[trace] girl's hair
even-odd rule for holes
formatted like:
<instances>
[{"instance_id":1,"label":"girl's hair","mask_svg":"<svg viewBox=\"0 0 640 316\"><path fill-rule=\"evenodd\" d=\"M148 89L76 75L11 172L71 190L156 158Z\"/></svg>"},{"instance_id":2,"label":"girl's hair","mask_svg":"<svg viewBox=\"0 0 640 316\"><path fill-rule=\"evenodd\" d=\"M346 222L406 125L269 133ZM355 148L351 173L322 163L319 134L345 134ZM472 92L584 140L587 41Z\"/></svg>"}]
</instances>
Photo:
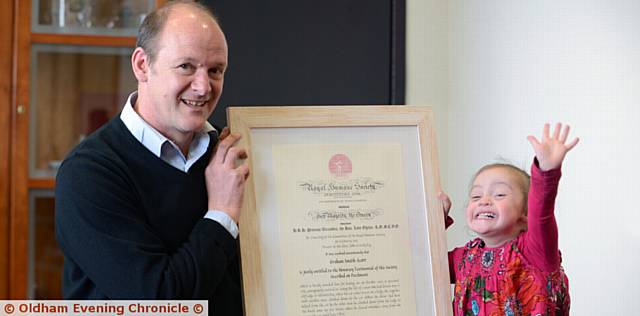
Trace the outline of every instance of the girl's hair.
<instances>
[{"instance_id":1,"label":"girl's hair","mask_svg":"<svg viewBox=\"0 0 640 316\"><path fill-rule=\"evenodd\" d=\"M506 169L510 171L517 176L518 180L518 184L523 193L524 199L523 203L524 207L524 214L527 215L528 209L528 195L530 183L530 178L529 174L522 169L508 163L493 163L484 166L477 171L472 178L471 182L469 186L469 190L470 192L473 183L479 174L487 170L495 168L502 168Z\"/></svg>"}]
</instances>

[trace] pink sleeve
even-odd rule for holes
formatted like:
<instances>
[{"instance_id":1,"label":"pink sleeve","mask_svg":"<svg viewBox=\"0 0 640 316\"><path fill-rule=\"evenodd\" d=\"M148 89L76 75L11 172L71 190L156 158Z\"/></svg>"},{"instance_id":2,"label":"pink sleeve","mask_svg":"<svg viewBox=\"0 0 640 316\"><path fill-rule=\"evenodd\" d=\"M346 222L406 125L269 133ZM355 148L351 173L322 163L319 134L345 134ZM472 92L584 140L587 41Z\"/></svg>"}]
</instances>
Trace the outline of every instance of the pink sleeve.
<instances>
[{"instance_id":1,"label":"pink sleeve","mask_svg":"<svg viewBox=\"0 0 640 316\"><path fill-rule=\"evenodd\" d=\"M543 171L539 169L537 159L534 159L531 169L531 183L528 196L528 228L523 249L525 255L532 264L544 271L554 271L559 267L560 261L558 246L558 231L554 213L555 200L561 173L560 168L547 171Z\"/></svg>"},{"instance_id":2,"label":"pink sleeve","mask_svg":"<svg viewBox=\"0 0 640 316\"><path fill-rule=\"evenodd\" d=\"M448 252L448 261L449 265L450 283L455 285L456 281L456 272L457 266L462 260L462 256L464 253L464 247L458 247Z\"/></svg>"},{"instance_id":3,"label":"pink sleeve","mask_svg":"<svg viewBox=\"0 0 640 316\"><path fill-rule=\"evenodd\" d=\"M447 217L445 219L445 229L448 229L454 222L453 218L451 218L448 214Z\"/></svg>"},{"instance_id":4,"label":"pink sleeve","mask_svg":"<svg viewBox=\"0 0 640 316\"><path fill-rule=\"evenodd\" d=\"M455 259L454 255L455 249L448 252L448 259L450 278L450 282L451 284L455 284ZM451 226L454 222L453 218L447 215L445 219L445 227L446 229Z\"/></svg>"}]
</instances>

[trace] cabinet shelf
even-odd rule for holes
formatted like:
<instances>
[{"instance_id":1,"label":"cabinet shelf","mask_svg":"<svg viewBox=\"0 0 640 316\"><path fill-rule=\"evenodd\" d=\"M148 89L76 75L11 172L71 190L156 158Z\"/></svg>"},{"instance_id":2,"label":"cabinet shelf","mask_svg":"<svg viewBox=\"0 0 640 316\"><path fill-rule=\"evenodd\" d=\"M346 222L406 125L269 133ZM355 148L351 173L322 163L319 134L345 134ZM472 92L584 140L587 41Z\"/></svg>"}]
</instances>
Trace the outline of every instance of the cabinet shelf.
<instances>
[{"instance_id":1,"label":"cabinet shelf","mask_svg":"<svg viewBox=\"0 0 640 316\"><path fill-rule=\"evenodd\" d=\"M41 179L32 178L28 180L28 183L29 189L47 189L51 190L55 188L55 178L51 178Z\"/></svg>"},{"instance_id":2,"label":"cabinet shelf","mask_svg":"<svg viewBox=\"0 0 640 316\"><path fill-rule=\"evenodd\" d=\"M135 36L138 27L149 11L155 8L156 0L122 0L118 1L104 0L34 0L32 5L31 20L31 32L36 33L44 33L90 35Z\"/></svg>"},{"instance_id":3,"label":"cabinet shelf","mask_svg":"<svg viewBox=\"0 0 640 316\"><path fill-rule=\"evenodd\" d=\"M104 35L81 35L61 34L35 33L31 35L31 43L50 44L77 45L104 46L117 47L134 47L136 42L135 37L127 37Z\"/></svg>"}]
</instances>

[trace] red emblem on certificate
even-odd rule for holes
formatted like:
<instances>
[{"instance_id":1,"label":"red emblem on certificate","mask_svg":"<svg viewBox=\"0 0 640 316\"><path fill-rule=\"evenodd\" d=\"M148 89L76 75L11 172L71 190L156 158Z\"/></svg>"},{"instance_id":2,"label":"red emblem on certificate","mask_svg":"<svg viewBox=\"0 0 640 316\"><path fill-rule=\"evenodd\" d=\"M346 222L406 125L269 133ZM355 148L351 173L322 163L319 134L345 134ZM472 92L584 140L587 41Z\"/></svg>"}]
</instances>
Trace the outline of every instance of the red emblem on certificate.
<instances>
[{"instance_id":1,"label":"red emblem on certificate","mask_svg":"<svg viewBox=\"0 0 640 316\"><path fill-rule=\"evenodd\" d=\"M347 177L351 174L352 170L352 164L350 159L346 155L342 154L336 154L331 157L328 164L329 171L334 177L339 178L343 178Z\"/></svg>"}]
</instances>

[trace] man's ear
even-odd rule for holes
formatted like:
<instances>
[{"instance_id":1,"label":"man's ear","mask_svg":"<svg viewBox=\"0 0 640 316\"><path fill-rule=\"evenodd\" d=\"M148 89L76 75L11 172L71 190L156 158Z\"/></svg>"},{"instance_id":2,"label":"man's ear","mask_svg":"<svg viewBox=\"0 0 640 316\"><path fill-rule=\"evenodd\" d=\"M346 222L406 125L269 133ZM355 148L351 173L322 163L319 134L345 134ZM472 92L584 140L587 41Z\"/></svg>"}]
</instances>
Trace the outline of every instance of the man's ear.
<instances>
[{"instance_id":1,"label":"man's ear","mask_svg":"<svg viewBox=\"0 0 640 316\"><path fill-rule=\"evenodd\" d=\"M149 57L146 53L141 47L137 47L132 54L131 59L132 69L136 78L138 82L146 82L148 78L148 72L150 71L149 66Z\"/></svg>"}]
</instances>

